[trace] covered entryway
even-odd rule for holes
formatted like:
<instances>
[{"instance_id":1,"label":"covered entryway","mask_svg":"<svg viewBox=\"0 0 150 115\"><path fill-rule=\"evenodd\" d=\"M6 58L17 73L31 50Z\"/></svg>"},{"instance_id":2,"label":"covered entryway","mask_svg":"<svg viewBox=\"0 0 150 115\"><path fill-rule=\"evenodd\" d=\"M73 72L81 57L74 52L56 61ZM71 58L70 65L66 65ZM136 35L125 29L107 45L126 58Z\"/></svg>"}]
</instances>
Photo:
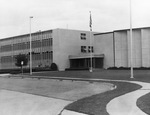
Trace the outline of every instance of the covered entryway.
<instances>
[{"instance_id":1,"label":"covered entryway","mask_svg":"<svg viewBox=\"0 0 150 115\"><path fill-rule=\"evenodd\" d=\"M103 66L104 54L98 54L100 55L93 54L92 56L90 55L76 56L69 56L70 64L70 68L90 68L91 66L91 56L92 58L92 67L95 68L103 68Z\"/></svg>"}]
</instances>

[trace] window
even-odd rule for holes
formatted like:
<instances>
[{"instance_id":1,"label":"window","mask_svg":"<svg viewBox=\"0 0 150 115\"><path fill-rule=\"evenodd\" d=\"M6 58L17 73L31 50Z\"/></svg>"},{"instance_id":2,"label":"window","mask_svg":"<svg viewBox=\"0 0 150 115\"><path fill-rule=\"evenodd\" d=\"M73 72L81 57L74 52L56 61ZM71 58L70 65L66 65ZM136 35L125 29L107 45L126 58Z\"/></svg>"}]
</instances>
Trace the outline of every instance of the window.
<instances>
[{"instance_id":1,"label":"window","mask_svg":"<svg viewBox=\"0 0 150 115\"><path fill-rule=\"evenodd\" d=\"M82 40L86 40L86 34L85 33L81 33L81 37L80 35L81 39Z\"/></svg>"},{"instance_id":2,"label":"window","mask_svg":"<svg viewBox=\"0 0 150 115\"><path fill-rule=\"evenodd\" d=\"M29 49L30 47L30 42L26 42L26 49Z\"/></svg>"},{"instance_id":3,"label":"window","mask_svg":"<svg viewBox=\"0 0 150 115\"><path fill-rule=\"evenodd\" d=\"M21 42L21 48L22 50L26 49L26 45L24 41L22 44Z\"/></svg>"},{"instance_id":4,"label":"window","mask_svg":"<svg viewBox=\"0 0 150 115\"><path fill-rule=\"evenodd\" d=\"M35 60L40 60L41 56L40 57L40 53L33 53L32 55L32 59Z\"/></svg>"},{"instance_id":5,"label":"window","mask_svg":"<svg viewBox=\"0 0 150 115\"><path fill-rule=\"evenodd\" d=\"M88 52L92 52L93 54L94 50L93 46L88 46Z\"/></svg>"},{"instance_id":6,"label":"window","mask_svg":"<svg viewBox=\"0 0 150 115\"><path fill-rule=\"evenodd\" d=\"M37 48L41 46L41 41L39 40L34 40L36 41L32 41L32 48Z\"/></svg>"},{"instance_id":7,"label":"window","mask_svg":"<svg viewBox=\"0 0 150 115\"><path fill-rule=\"evenodd\" d=\"M26 49L26 43L24 41L23 43L19 43L13 44L13 48L14 52L16 50L21 50Z\"/></svg>"},{"instance_id":8,"label":"window","mask_svg":"<svg viewBox=\"0 0 150 115\"><path fill-rule=\"evenodd\" d=\"M53 40L54 39L50 38L50 46L54 45L53 44Z\"/></svg>"},{"instance_id":9,"label":"window","mask_svg":"<svg viewBox=\"0 0 150 115\"><path fill-rule=\"evenodd\" d=\"M10 51L12 50L12 46L10 45L3 45L5 46L1 46L1 52Z\"/></svg>"},{"instance_id":10,"label":"window","mask_svg":"<svg viewBox=\"0 0 150 115\"><path fill-rule=\"evenodd\" d=\"M42 41L42 45L43 47L52 46L52 38L47 38L49 39L43 39Z\"/></svg>"},{"instance_id":11,"label":"window","mask_svg":"<svg viewBox=\"0 0 150 115\"><path fill-rule=\"evenodd\" d=\"M10 63L12 61L12 57L10 56L2 56L1 59L1 63Z\"/></svg>"},{"instance_id":12,"label":"window","mask_svg":"<svg viewBox=\"0 0 150 115\"><path fill-rule=\"evenodd\" d=\"M48 46L47 43L48 45L48 40L47 39L43 39L42 41L42 45L43 47Z\"/></svg>"},{"instance_id":13,"label":"window","mask_svg":"<svg viewBox=\"0 0 150 115\"><path fill-rule=\"evenodd\" d=\"M81 46L81 51L82 53L86 53L86 46Z\"/></svg>"}]
</instances>

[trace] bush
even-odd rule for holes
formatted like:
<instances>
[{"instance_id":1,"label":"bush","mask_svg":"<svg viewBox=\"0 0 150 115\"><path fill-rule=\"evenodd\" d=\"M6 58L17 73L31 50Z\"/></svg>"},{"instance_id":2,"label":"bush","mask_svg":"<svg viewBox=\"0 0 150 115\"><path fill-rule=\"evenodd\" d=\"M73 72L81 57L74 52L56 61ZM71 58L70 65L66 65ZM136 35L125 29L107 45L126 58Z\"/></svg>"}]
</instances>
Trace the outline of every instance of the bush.
<instances>
[{"instance_id":1,"label":"bush","mask_svg":"<svg viewBox=\"0 0 150 115\"><path fill-rule=\"evenodd\" d=\"M131 68L127 67L121 67L123 66L119 67L111 67L107 69L109 70L129 70Z\"/></svg>"},{"instance_id":2,"label":"bush","mask_svg":"<svg viewBox=\"0 0 150 115\"><path fill-rule=\"evenodd\" d=\"M66 68L65 71L79 71L82 70L80 71L85 70L89 70L88 66L87 68Z\"/></svg>"},{"instance_id":3,"label":"bush","mask_svg":"<svg viewBox=\"0 0 150 115\"><path fill-rule=\"evenodd\" d=\"M58 69L57 65L54 63L52 63L50 68L51 68L52 71L57 71Z\"/></svg>"},{"instance_id":4,"label":"bush","mask_svg":"<svg viewBox=\"0 0 150 115\"><path fill-rule=\"evenodd\" d=\"M19 70L13 70L9 73L12 74L20 74L22 72Z\"/></svg>"},{"instance_id":5,"label":"bush","mask_svg":"<svg viewBox=\"0 0 150 115\"><path fill-rule=\"evenodd\" d=\"M109 67L108 70L130 70L130 67ZM132 69L137 70L150 70L150 67L135 67Z\"/></svg>"}]
</instances>

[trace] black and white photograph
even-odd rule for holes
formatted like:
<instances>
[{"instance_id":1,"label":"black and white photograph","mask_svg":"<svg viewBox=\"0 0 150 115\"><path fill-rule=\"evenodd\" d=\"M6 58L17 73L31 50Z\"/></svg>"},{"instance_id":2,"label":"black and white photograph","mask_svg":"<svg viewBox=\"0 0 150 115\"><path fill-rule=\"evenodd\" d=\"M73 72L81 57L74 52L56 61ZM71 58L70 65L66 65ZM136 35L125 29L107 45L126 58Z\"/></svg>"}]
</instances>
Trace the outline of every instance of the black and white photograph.
<instances>
[{"instance_id":1,"label":"black and white photograph","mask_svg":"<svg viewBox=\"0 0 150 115\"><path fill-rule=\"evenodd\" d=\"M150 115L150 0L1 0L0 3L0 115Z\"/></svg>"}]
</instances>

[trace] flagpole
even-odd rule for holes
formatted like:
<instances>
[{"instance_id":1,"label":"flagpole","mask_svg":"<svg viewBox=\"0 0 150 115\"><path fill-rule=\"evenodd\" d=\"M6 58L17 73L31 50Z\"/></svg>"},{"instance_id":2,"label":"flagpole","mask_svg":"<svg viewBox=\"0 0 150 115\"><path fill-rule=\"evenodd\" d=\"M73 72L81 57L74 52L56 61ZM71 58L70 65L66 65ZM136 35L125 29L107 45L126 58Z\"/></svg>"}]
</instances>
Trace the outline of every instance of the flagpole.
<instances>
[{"instance_id":1,"label":"flagpole","mask_svg":"<svg viewBox=\"0 0 150 115\"><path fill-rule=\"evenodd\" d=\"M130 45L131 49L130 47L131 52L130 50L130 57L131 55L130 59L131 57L130 62L131 70L131 74L130 78L134 78L133 75L133 40L132 36L133 38L132 33L132 4L131 0L130 1Z\"/></svg>"},{"instance_id":2,"label":"flagpole","mask_svg":"<svg viewBox=\"0 0 150 115\"><path fill-rule=\"evenodd\" d=\"M92 58L92 45L91 41L92 43L91 37L92 39L92 23L91 10L90 12L90 25L89 23L90 29L90 64L91 66L89 71L92 72L93 72L93 68L92 65L93 67Z\"/></svg>"}]
</instances>

